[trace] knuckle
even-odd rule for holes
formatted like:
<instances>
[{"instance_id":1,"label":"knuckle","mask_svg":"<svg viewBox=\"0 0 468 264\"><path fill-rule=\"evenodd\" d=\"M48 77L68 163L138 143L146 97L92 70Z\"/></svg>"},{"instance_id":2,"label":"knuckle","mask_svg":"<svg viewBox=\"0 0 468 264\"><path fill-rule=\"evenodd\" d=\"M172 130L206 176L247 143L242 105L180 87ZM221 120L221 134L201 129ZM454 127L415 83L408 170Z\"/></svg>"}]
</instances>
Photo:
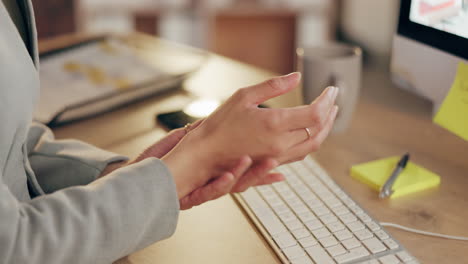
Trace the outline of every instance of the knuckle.
<instances>
[{"instance_id":1,"label":"knuckle","mask_svg":"<svg viewBox=\"0 0 468 264\"><path fill-rule=\"evenodd\" d=\"M236 91L235 96L236 97L240 100L242 101L248 99L249 95L249 90L246 88L241 88Z\"/></svg>"},{"instance_id":2,"label":"knuckle","mask_svg":"<svg viewBox=\"0 0 468 264\"><path fill-rule=\"evenodd\" d=\"M276 77L268 80L266 82L267 85L274 90L279 90L283 89L283 83L281 78L280 77Z\"/></svg>"},{"instance_id":3,"label":"knuckle","mask_svg":"<svg viewBox=\"0 0 468 264\"><path fill-rule=\"evenodd\" d=\"M281 123L282 117L281 119L281 114L277 112L275 112L270 115L268 119L266 119L266 127L267 129L275 132L276 131L280 130L282 121Z\"/></svg>"},{"instance_id":4,"label":"knuckle","mask_svg":"<svg viewBox=\"0 0 468 264\"><path fill-rule=\"evenodd\" d=\"M321 112L315 111L313 113L312 111L311 117L311 121L314 125L315 126L321 128L323 121L323 119L320 113Z\"/></svg>"}]
</instances>

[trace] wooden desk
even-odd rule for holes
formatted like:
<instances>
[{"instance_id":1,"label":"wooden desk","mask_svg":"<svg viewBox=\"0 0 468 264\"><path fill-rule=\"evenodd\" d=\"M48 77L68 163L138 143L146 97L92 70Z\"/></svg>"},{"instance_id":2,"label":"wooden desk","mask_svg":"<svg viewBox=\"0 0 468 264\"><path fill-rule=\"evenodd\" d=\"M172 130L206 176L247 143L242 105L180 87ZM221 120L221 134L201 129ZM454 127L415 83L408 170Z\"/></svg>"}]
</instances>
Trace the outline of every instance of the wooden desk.
<instances>
[{"instance_id":1,"label":"wooden desk","mask_svg":"<svg viewBox=\"0 0 468 264\"><path fill-rule=\"evenodd\" d=\"M466 189L468 185L468 143L432 123L430 117L431 105L420 98L394 87L385 71L367 69L364 75L362 96L350 128L344 133L330 136L315 157L336 181L359 203L379 221L392 222L435 232L468 236L468 193ZM135 264L166 263L280 263L271 250L230 196L226 196L218 200L181 213L177 231L174 236L127 257L117 262ZM155 125L153 117L156 113L174 109L189 101L188 93L176 92L152 98L123 109L55 130L58 138L71 137L86 140L101 147L132 156L136 155L145 147L164 135L163 130ZM350 177L348 172L351 165L387 156L401 154L407 151L411 152L413 161L441 175L442 181L440 188L394 201L379 201L376 193ZM213 56L206 65L184 85L185 89L195 95L214 94L224 97L236 88L264 80L273 74L218 56ZM388 228L389 232L397 238L407 249L424 263L458 263L466 261L467 243L421 236ZM299 103L298 90L291 94L271 103L275 106L294 105Z\"/></svg>"}]
</instances>

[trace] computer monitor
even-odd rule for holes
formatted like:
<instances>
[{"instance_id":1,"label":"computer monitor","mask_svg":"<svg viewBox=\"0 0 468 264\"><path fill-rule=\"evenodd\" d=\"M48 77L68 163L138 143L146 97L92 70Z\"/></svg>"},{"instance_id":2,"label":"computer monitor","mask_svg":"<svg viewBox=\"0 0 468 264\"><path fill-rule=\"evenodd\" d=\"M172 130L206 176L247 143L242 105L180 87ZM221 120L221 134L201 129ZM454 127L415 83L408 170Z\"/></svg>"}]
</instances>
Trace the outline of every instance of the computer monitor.
<instances>
[{"instance_id":1,"label":"computer monitor","mask_svg":"<svg viewBox=\"0 0 468 264\"><path fill-rule=\"evenodd\" d=\"M399 86L427 98L434 102L434 113L443 101L454 80L458 64L461 60L466 63L468 59L468 0L401 0L400 13L398 28L393 40L391 67L392 79Z\"/></svg>"}]
</instances>

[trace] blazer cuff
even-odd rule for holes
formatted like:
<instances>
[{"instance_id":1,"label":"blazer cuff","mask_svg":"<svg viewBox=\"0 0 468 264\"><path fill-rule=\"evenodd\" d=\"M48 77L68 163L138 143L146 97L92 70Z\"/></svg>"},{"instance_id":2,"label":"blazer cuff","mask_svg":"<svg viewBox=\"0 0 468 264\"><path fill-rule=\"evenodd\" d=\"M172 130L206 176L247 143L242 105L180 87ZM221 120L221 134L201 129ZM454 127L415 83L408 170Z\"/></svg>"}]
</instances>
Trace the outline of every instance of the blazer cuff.
<instances>
[{"instance_id":1,"label":"blazer cuff","mask_svg":"<svg viewBox=\"0 0 468 264\"><path fill-rule=\"evenodd\" d=\"M33 173L30 177L30 182L33 190L37 190L36 195L46 193L51 193L57 190L72 186L88 184L96 179L107 166L111 163L125 161L129 159L124 156L115 154L98 148L83 142L75 140L55 140L52 132L46 126L34 123L31 127L28 134L27 145L26 150L29 164Z\"/></svg>"}]
</instances>

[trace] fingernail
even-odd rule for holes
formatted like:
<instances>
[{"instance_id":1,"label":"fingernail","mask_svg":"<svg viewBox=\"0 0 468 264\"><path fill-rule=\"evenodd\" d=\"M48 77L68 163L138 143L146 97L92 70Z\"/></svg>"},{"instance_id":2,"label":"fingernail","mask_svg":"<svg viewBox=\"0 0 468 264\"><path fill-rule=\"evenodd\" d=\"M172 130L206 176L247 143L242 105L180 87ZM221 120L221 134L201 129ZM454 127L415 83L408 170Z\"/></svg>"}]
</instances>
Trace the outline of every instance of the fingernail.
<instances>
[{"instance_id":1,"label":"fingernail","mask_svg":"<svg viewBox=\"0 0 468 264\"><path fill-rule=\"evenodd\" d=\"M328 96L333 100L335 95L335 91L336 87L332 86L329 86L327 92L327 96Z\"/></svg>"},{"instance_id":2,"label":"fingernail","mask_svg":"<svg viewBox=\"0 0 468 264\"><path fill-rule=\"evenodd\" d=\"M290 79L295 81L301 79L302 74L299 72L295 72L288 74L282 77Z\"/></svg>"},{"instance_id":3,"label":"fingernail","mask_svg":"<svg viewBox=\"0 0 468 264\"><path fill-rule=\"evenodd\" d=\"M335 87L335 91L334 98L335 100L338 96L340 91L340 88L339 87Z\"/></svg>"}]
</instances>

